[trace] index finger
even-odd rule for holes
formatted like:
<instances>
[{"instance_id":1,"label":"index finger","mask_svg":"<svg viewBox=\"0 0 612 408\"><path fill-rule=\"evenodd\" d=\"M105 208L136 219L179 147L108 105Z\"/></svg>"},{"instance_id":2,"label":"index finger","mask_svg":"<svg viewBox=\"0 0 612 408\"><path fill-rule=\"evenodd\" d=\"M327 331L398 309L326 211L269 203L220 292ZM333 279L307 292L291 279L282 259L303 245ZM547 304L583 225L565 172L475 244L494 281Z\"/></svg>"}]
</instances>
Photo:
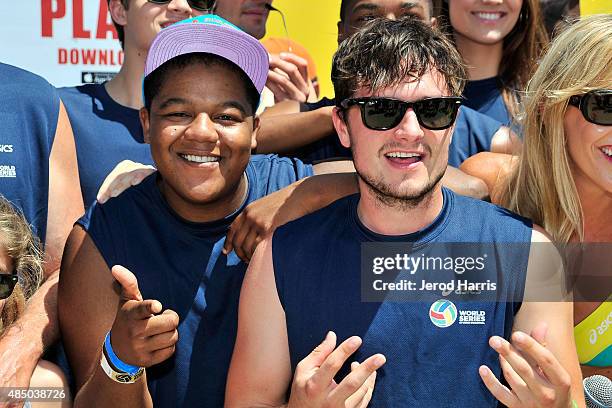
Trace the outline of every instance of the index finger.
<instances>
[{"instance_id":1,"label":"index finger","mask_svg":"<svg viewBox=\"0 0 612 408\"><path fill-rule=\"evenodd\" d=\"M323 386L330 384L334 377L349 357L361 346L362 342L361 338L357 336L353 336L343 342L330 354L327 357L312 377L311 380L316 384Z\"/></svg>"},{"instance_id":2,"label":"index finger","mask_svg":"<svg viewBox=\"0 0 612 408\"><path fill-rule=\"evenodd\" d=\"M362 386L378 368L385 364L386 360L385 356L381 354L375 354L367 359L341 381L339 385L330 394L330 399L331 401L340 405L360 389Z\"/></svg>"},{"instance_id":3,"label":"index finger","mask_svg":"<svg viewBox=\"0 0 612 408\"><path fill-rule=\"evenodd\" d=\"M288 61L294 64L299 69L300 73L305 80L308 80L308 61L305 59L295 54L288 52L284 52L279 55L282 60Z\"/></svg>"},{"instance_id":4,"label":"index finger","mask_svg":"<svg viewBox=\"0 0 612 408\"><path fill-rule=\"evenodd\" d=\"M244 212L237 216L235 220L230 224L223 248L223 253L227 255L232 251L233 247L233 241L237 230L240 230L244 219Z\"/></svg>"},{"instance_id":5,"label":"index finger","mask_svg":"<svg viewBox=\"0 0 612 408\"><path fill-rule=\"evenodd\" d=\"M512 335L512 339L522 351L532 358L542 370L552 384L557 385L567 385L570 381L569 374L559 362L553 353L530 336L522 332L518 331Z\"/></svg>"}]
</instances>

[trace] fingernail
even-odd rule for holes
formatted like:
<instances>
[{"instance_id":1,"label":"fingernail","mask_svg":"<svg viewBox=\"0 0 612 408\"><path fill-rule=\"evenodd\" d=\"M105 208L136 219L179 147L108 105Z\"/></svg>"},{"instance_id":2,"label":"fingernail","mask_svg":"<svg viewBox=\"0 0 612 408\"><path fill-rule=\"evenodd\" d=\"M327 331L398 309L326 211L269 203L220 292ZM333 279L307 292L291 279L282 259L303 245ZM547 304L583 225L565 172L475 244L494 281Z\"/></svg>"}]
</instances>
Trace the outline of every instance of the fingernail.
<instances>
[{"instance_id":1,"label":"fingernail","mask_svg":"<svg viewBox=\"0 0 612 408\"><path fill-rule=\"evenodd\" d=\"M362 340L358 337L354 337L349 340L349 346L354 347L358 347L360 345L361 341Z\"/></svg>"},{"instance_id":2,"label":"fingernail","mask_svg":"<svg viewBox=\"0 0 612 408\"><path fill-rule=\"evenodd\" d=\"M480 375L485 376L487 376L489 372L488 368L485 366L481 366L480 365L479 370Z\"/></svg>"},{"instance_id":3,"label":"fingernail","mask_svg":"<svg viewBox=\"0 0 612 408\"><path fill-rule=\"evenodd\" d=\"M493 348L497 349L502 347L502 342L500 338L498 337L493 337L491 340L491 344Z\"/></svg>"},{"instance_id":4,"label":"fingernail","mask_svg":"<svg viewBox=\"0 0 612 408\"><path fill-rule=\"evenodd\" d=\"M515 332L513 336L514 340L519 343L523 343L526 341L526 337L524 333L520 332Z\"/></svg>"},{"instance_id":5,"label":"fingernail","mask_svg":"<svg viewBox=\"0 0 612 408\"><path fill-rule=\"evenodd\" d=\"M285 52L282 52L278 55L282 58L285 58L289 55Z\"/></svg>"},{"instance_id":6,"label":"fingernail","mask_svg":"<svg viewBox=\"0 0 612 408\"><path fill-rule=\"evenodd\" d=\"M386 362L386 357L383 355L377 355L374 360L374 364L380 367L381 366Z\"/></svg>"},{"instance_id":7,"label":"fingernail","mask_svg":"<svg viewBox=\"0 0 612 408\"><path fill-rule=\"evenodd\" d=\"M325 341L329 340L332 333L331 331L328 331L324 339L324 341Z\"/></svg>"}]
</instances>

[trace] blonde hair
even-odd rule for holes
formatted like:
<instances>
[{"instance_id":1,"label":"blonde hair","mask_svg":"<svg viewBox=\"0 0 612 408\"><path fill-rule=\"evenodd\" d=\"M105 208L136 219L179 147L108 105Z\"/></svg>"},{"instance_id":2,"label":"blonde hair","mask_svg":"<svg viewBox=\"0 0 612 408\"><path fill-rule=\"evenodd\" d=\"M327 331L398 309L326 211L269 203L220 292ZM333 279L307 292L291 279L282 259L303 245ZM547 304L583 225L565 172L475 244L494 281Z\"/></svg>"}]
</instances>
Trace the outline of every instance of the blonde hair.
<instances>
[{"instance_id":1,"label":"blonde hair","mask_svg":"<svg viewBox=\"0 0 612 408\"><path fill-rule=\"evenodd\" d=\"M12 294L7 298L0 314L0 333L18 318L24 310L27 301L39 287L43 274L42 257L39 240L33 233L29 225L21 213L17 212L6 198L0 195L0 246L4 247L8 255L12 259L15 272L19 278L19 282L15 287Z\"/></svg>"},{"instance_id":2,"label":"blonde hair","mask_svg":"<svg viewBox=\"0 0 612 408\"><path fill-rule=\"evenodd\" d=\"M510 177L501 195L501 204L513 211L530 218L550 233L556 243L567 243L573 235L582 241L584 237L582 209L570 165L571 160L566 148L567 140L563 124L569 98L574 95L584 93L594 89L609 88L612 81L612 14L586 17L567 27L552 43L527 87L525 104L524 143L518 166Z\"/></svg>"}]
</instances>

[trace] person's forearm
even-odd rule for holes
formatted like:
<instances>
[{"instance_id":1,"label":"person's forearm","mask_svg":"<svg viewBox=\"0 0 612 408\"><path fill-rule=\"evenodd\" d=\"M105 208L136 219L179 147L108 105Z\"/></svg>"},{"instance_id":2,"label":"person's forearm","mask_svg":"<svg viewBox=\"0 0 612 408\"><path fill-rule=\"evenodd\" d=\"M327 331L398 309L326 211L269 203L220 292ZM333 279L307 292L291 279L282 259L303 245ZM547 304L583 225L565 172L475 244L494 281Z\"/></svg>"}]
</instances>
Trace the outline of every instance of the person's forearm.
<instances>
[{"instance_id":1,"label":"person's forearm","mask_svg":"<svg viewBox=\"0 0 612 408\"><path fill-rule=\"evenodd\" d=\"M442 180L443 185L458 194L480 199L485 199L489 197L489 191L485 182L477 177L471 176L454 167L449 166Z\"/></svg>"},{"instance_id":2,"label":"person's forearm","mask_svg":"<svg viewBox=\"0 0 612 408\"><path fill-rule=\"evenodd\" d=\"M0 339L0 377L4 383L10 383L16 386L28 386L30 378L45 349L58 340L59 336L59 331L57 311L57 286L59 271L55 271L41 286L32 297L28 303L25 311L22 316L7 329Z\"/></svg>"},{"instance_id":3,"label":"person's forearm","mask_svg":"<svg viewBox=\"0 0 612 408\"><path fill-rule=\"evenodd\" d=\"M357 193L359 189L356 173L336 173L334 174L325 174L313 176L302 181L296 188L290 199L296 205L304 204L306 213L313 212L328 205L337 200L346 196Z\"/></svg>"},{"instance_id":4,"label":"person's forearm","mask_svg":"<svg viewBox=\"0 0 612 408\"><path fill-rule=\"evenodd\" d=\"M106 374L98 362L90 378L86 381L77 393L73 405L74 408L85 407L117 407L146 408L153 407L152 399L148 390L146 379L146 373L133 384L124 384L113 381Z\"/></svg>"},{"instance_id":5,"label":"person's forearm","mask_svg":"<svg viewBox=\"0 0 612 408\"><path fill-rule=\"evenodd\" d=\"M334 133L334 129L331 117L332 107L325 107L313 111L291 114L274 116L262 117L259 131L257 137L257 153L283 153L292 151L319 140Z\"/></svg>"}]
</instances>

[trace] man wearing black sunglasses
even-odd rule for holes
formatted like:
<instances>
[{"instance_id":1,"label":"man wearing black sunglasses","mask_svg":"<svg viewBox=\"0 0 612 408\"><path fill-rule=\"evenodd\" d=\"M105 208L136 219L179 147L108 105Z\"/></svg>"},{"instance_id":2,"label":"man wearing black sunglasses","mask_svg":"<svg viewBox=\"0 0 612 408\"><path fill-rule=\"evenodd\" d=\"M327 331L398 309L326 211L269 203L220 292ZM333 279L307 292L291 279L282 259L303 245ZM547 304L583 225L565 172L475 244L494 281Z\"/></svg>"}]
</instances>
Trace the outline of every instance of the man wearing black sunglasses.
<instances>
[{"instance_id":1,"label":"man wearing black sunglasses","mask_svg":"<svg viewBox=\"0 0 612 408\"><path fill-rule=\"evenodd\" d=\"M571 406L570 386L575 399L580 401L580 375L572 341L572 304L558 301L565 295L559 270L560 261L556 251L532 245L533 241L550 242L539 226L490 204L454 194L439 183L447 166L448 148L465 76L460 56L446 37L415 19L391 20L379 19L341 44L334 58L332 74L337 102L333 112L334 126L343 145L351 149L359 180L359 194L340 199L324 209L280 227L258 246L249 265L241 291L237 340L230 368L226 396L227 406L354 407L496 407L499 401L522 401L509 406ZM373 269L366 247L380 254L387 247L418 248L417 258L434 244L487 242L496 248L477 275L463 276L476 282L497 282L496 287L456 292L424 288L424 283L437 279L438 275L417 267L416 291L400 293L405 278L413 278L408 268L394 258L380 258L384 271ZM558 291L557 303L539 302L535 297L544 280L547 289ZM390 284L386 290L371 285L372 273ZM508 387L497 381L503 370ZM372 288L384 292L372 301ZM485 293L494 290L494 300ZM484 247L464 246L482 251Z\"/></svg>"}]
</instances>

